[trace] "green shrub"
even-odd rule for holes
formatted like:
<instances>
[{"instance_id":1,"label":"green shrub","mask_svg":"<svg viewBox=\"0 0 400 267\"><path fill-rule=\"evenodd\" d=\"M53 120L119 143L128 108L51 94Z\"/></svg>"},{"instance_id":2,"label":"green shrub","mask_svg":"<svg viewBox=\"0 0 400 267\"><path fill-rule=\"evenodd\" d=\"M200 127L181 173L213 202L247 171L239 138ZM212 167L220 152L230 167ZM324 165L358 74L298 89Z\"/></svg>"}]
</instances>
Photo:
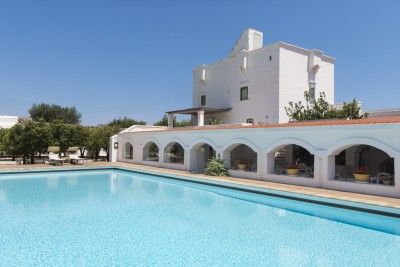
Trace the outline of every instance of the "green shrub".
<instances>
[{"instance_id":1,"label":"green shrub","mask_svg":"<svg viewBox=\"0 0 400 267\"><path fill-rule=\"evenodd\" d=\"M205 169L205 174L211 176L228 176L229 174L228 170L224 165L223 160L214 158L210 158Z\"/></svg>"}]
</instances>

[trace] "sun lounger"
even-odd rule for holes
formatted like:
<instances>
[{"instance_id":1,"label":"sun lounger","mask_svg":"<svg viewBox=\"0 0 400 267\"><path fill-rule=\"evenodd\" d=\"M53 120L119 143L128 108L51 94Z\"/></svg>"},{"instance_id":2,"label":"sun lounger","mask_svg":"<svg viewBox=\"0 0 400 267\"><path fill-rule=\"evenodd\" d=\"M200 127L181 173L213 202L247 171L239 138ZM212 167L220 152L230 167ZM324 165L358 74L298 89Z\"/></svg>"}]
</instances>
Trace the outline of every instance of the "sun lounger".
<instances>
[{"instance_id":1,"label":"sun lounger","mask_svg":"<svg viewBox=\"0 0 400 267\"><path fill-rule=\"evenodd\" d=\"M49 154L49 156L47 157L49 157L48 161L50 165L55 165L55 166L59 165L63 165L64 161L64 159L62 159L56 154Z\"/></svg>"},{"instance_id":2,"label":"sun lounger","mask_svg":"<svg viewBox=\"0 0 400 267\"><path fill-rule=\"evenodd\" d=\"M85 159L84 158L80 158L78 155L72 154L74 155L69 155L69 159L71 164L75 164L76 165L81 164L83 165L85 161Z\"/></svg>"}]
</instances>

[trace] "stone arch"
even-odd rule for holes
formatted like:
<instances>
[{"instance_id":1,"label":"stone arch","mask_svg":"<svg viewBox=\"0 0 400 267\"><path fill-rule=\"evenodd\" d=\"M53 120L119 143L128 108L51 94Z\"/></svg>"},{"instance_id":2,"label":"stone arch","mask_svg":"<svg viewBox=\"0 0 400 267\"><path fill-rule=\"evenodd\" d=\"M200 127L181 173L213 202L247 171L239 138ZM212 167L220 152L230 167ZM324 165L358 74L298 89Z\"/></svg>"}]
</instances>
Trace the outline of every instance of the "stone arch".
<instances>
[{"instance_id":1,"label":"stone arch","mask_svg":"<svg viewBox=\"0 0 400 267\"><path fill-rule=\"evenodd\" d=\"M285 138L287 139L282 139L276 142L269 146L265 149L267 153L274 153L278 151L284 147L292 144L300 146L306 149L312 154L318 154L318 151L311 145L299 139L293 138Z\"/></svg>"},{"instance_id":2,"label":"stone arch","mask_svg":"<svg viewBox=\"0 0 400 267\"><path fill-rule=\"evenodd\" d=\"M224 152L229 151L229 152L234 149L237 145L243 144L251 148L253 151L258 152L261 150L252 142L246 139L240 138L230 140L227 144L226 143L222 150Z\"/></svg>"},{"instance_id":3,"label":"stone arch","mask_svg":"<svg viewBox=\"0 0 400 267\"><path fill-rule=\"evenodd\" d=\"M172 141L167 144L164 148L164 163L185 165L184 164L185 160L185 151L184 146L178 142Z\"/></svg>"},{"instance_id":4,"label":"stone arch","mask_svg":"<svg viewBox=\"0 0 400 267\"><path fill-rule=\"evenodd\" d=\"M143 147L142 156L142 160L145 161L159 162L159 153L160 147L158 144L153 141L148 141Z\"/></svg>"},{"instance_id":5,"label":"stone arch","mask_svg":"<svg viewBox=\"0 0 400 267\"><path fill-rule=\"evenodd\" d=\"M278 141L267 147L265 150L267 154L267 174L288 175L292 175L292 171L288 170L291 169L296 168L296 175L303 176L309 178L314 178L314 170L318 169L316 163L315 156L321 153L308 143L302 140L294 138L286 138Z\"/></svg>"},{"instance_id":6,"label":"stone arch","mask_svg":"<svg viewBox=\"0 0 400 267\"><path fill-rule=\"evenodd\" d=\"M260 149L255 145L251 142L245 139L240 138L234 139L224 146L223 153L223 158L230 169L237 170L235 169L241 170L245 170L255 172L257 172L257 166L260 166Z\"/></svg>"},{"instance_id":7,"label":"stone arch","mask_svg":"<svg viewBox=\"0 0 400 267\"><path fill-rule=\"evenodd\" d=\"M326 150L327 155L337 155L343 150L355 145L367 145L378 148L386 153L391 157L395 157L396 153L396 151L391 147L385 144L373 139L369 138L347 138L349 139L341 140L341 141L334 144Z\"/></svg>"},{"instance_id":8,"label":"stone arch","mask_svg":"<svg viewBox=\"0 0 400 267\"><path fill-rule=\"evenodd\" d=\"M374 139L368 138L349 138L336 143L326 150L328 161L327 165L328 175L328 179L332 180L337 179L346 181L353 178L355 171L361 168L366 169L371 176L376 178L371 178L370 182L379 183L383 183L383 180L389 179L391 184L394 185L395 167L395 157L397 153L394 149L389 146ZM383 179L379 179L381 175Z\"/></svg>"},{"instance_id":9,"label":"stone arch","mask_svg":"<svg viewBox=\"0 0 400 267\"><path fill-rule=\"evenodd\" d=\"M189 169L190 171L202 173L203 172L210 157L216 158L216 144L210 140L209 139L201 138L202 139L198 139L194 142L192 144L189 149Z\"/></svg>"},{"instance_id":10,"label":"stone arch","mask_svg":"<svg viewBox=\"0 0 400 267\"><path fill-rule=\"evenodd\" d=\"M133 145L131 141L127 140L127 142L126 140L123 146L123 152L122 150L123 156L122 154L123 159L129 160L133 160Z\"/></svg>"}]
</instances>

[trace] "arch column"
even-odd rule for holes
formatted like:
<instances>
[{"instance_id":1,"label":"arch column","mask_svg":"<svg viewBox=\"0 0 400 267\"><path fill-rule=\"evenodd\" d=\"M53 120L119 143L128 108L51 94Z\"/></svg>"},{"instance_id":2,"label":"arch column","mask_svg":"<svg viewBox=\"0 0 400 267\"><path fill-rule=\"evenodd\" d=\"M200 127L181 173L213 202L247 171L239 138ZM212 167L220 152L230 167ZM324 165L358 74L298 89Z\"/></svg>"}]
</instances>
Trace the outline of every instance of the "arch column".
<instances>
[{"instance_id":1,"label":"arch column","mask_svg":"<svg viewBox=\"0 0 400 267\"><path fill-rule=\"evenodd\" d=\"M197 122L197 126L204 126L204 116L205 112L204 110L201 110L197 111L197 117L198 121Z\"/></svg>"},{"instance_id":2,"label":"arch column","mask_svg":"<svg viewBox=\"0 0 400 267\"><path fill-rule=\"evenodd\" d=\"M400 179L396 179L396 178L400 178L400 152L396 152L394 156L394 185L398 194L396 195L400 195Z\"/></svg>"}]
</instances>

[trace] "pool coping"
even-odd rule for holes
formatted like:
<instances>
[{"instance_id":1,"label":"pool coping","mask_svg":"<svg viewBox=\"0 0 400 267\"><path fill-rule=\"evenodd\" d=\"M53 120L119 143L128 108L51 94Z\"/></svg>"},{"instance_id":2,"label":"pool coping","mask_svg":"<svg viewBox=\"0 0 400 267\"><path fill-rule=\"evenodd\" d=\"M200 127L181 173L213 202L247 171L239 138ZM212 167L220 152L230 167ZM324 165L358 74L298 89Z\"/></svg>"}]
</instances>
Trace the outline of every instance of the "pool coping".
<instances>
[{"instance_id":1,"label":"pool coping","mask_svg":"<svg viewBox=\"0 0 400 267\"><path fill-rule=\"evenodd\" d=\"M216 186L221 188L237 190L249 193L265 195L312 203L321 205L330 206L392 217L400 218L400 200L395 198L391 198L332 190L306 187L261 181L252 180L240 178L207 176L200 174L194 174L187 172L141 165L122 163L110 163L106 164L81 166L66 166L50 168L46 166L35 168L1 169L0 174L32 173L47 172L72 171L95 170L119 170L147 174L154 174L161 177L173 180L177 180L212 186ZM387 202L390 200L399 203L398 205ZM341 197L341 194L346 195Z\"/></svg>"}]
</instances>

